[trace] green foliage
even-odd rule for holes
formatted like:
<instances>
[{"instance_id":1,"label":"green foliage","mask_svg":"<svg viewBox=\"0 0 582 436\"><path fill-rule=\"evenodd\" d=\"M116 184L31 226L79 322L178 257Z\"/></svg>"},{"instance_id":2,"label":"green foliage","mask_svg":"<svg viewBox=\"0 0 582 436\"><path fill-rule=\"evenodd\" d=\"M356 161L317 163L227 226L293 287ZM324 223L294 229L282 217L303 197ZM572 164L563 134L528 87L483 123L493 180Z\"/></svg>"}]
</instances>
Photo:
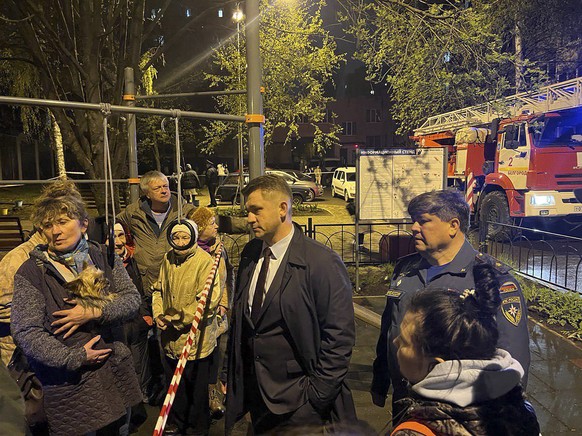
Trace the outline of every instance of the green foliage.
<instances>
[{"instance_id":1,"label":"green foliage","mask_svg":"<svg viewBox=\"0 0 582 436\"><path fill-rule=\"evenodd\" d=\"M145 95L151 95L156 93L154 89L154 82L157 77L158 70L152 65L148 65L148 64L152 58L155 51L154 49L150 49L143 54L139 63L139 67L142 72L141 83L142 90Z\"/></svg>"},{"instance_id":2,"label":"green foliage","mask_svg":"<svg viewBox=\"0 0 582 436\"><path fill-rule=\"evenodd\" d=\"M462 2L450 2L432 5L425 11L415 10L398 2L375 2L362 6L357 20L353 20L350 32L360 42L356 57L364 62L367 67L369 79L378 82L385 82L394 102L393 113L396 120L400 122L400 133L406 133L411 129L419 126L427 116L499 98L511 87L507 77L513 70L512 55L502 51L503 39L496 32L491 17L498 5L474 1L474 7L465 9Z\"/></svg>"},{"instance_id":3,"label":"green foliage","mask_svg":"<svg viewBox=\"0 0 582 436\"><path fill-rule=\"evenodd\" d=\"M429 116L497 99L505 95L536 88L547 80L558 81L573 77L577 74L582 44L578 29L582 23L579 0L502 0L496 1L474 0L469 3L459 0L432 2L407 2L399 0L386 0L370 2L355 0L340 0L352 6L345 8L344 18L349 24L348 33L355 39L358 49L355 57L366 64L369 80L385 84L393 102L393 116L400 124L399 133L406 133L419 126Z\"/></svg>"},{"instance_id":4,"label":"green foliage","mask_svg":"<svg viewBox=\"0 0 582 436\"><path fill-rule=\"evenodd\" d=\"M387 263L377 266L359 266L359 283L360 289L355 291L356 295L373 296L383 296L390 289L390 280L392 276L394 268L394 263ZM356 270L354 266L351 266L347 268L352 283L355 283L355 278Z\"/></svg>"},{"instance_id":5,"label":"green foliage","mask_svg":"<svg viewBox=\"0 0 582 436\"><path fill-rule=\"evenodd\" d=\"M304 203L297 205L293 205L293 213L294 215L300 212L304 212L307 214L318 214L322 212L323 210L319 207L317 203Z\"/></svg>"},{"instance_id":6,"label":"green foliage","mask_svg":"<svg viewBox=\"0 0 582 436\"><path fill-rule=\"evenodd\" d=\"M553 290L526 279L518 278L520 284L528 304L528 308L537 312L550 324L556 325L569 328L561 332L568 338L573 339L582 340L582 296L574 292L562 292Z\"/></svg>"},{"instance_id":7,"label":"green foliage","mask_svg":"<svg viewBox=\"0 0 582 436\"><path fill-rule=\"evenodd\" d=\"M0 86L7 91L7 95L35 98L39 96L38 92L40 84L40 80L38 70L30 63L22 61L10 61L15 55L14 49L8 48L3 50L0 56L6 60L0 61L0 70L4 72L0 77ZM38 138L42 133L47 117L47 110L31 106L23 106L18 109L23 129L23 133L31 138Z\"/></svg>"},{"instance_id":8,"label":"green foliage","mask_svg":"<svg viewBox=\"0 0 582 436\"><path fill-rule=\"evenodd\" d=\"M335 53L336 43L323 26L320 9L326 4L323 0L298 0L271 4L266 0L261 0L260 49L262 64L262 78L265 91L263 95L266 120L264 127L264 144L269 145L275 127L285 129L287 134L286 141L298 135L298 122L306 120L313 124L322 121L325 115L325 105L331 99L324 94L324 86L332 81L332 74L343 60L343 56ZM246 41L243 33L239 42L235 36L214 53L214 62L220 71L206 75L212 86L230 90L246 88ZM205 150L209 151L237 133L237 126L232 123L213 122L206 130ZM221 96L216 98L217 105L223 112L241 115L246 107L245 96L234 96ZM317 153L326 148L336 139L336 130L325 132L316 127L314 143Z\"/></svg>"},{"instance_id":9,"label":"green foliage","mask_svg":"<svg viewBox=\"0 0 582 436\"><path fill-rule=\"evenodd\" d=\"M0 48L6 56L2 59L8 66L3 73L13 95L65 101L120 104L123 93L124 67L132 67L138 77L143 33L145 0L130 0L123 2L108 0L93 2L78 0L63 2L56 0L7 0L0 3L0 15L5 19L0 27ZM103 153L104 149L103 114L96 111L61 109L52 108L51 112L58 124L64 147L89 178L104 178ZM120 117L110 116L109 144L114 178L123 177L127 172L127 152L125 126ZM24 129L34 133L34 123L42 123L45 131L50 131L46 109L22 109ZM98 206L104 207L103 186L95 186L94 192Z\"/></svg>"},{"instance_id":10,"label":"green foliage","mask_svg":"<svg viewBox=\"0 0 582 436\"><path fill-rule=\"evenodd\" d=\"M230 207L218 207L216 213L220 216L225 216L244 217L248 216L248 211L244 208L241 210L240 206L232 206Z\"/></svg>"},{"instance_id":11,"label":"green foliage","mask_svg":"<svg viewBox=\"0 0 582 436\"><path fill-rule=\"evenodd\" d=\"M292 205L292 216L303 216L320 215L329 214L329 212L323 208L320 208L317 203L302 203L301 205ZM248 213L246 209L241 210L240 206L235 205L230 207L221 207L217 208L217 214L224 216L247 217Z\"/></svg>"}]
</instances>

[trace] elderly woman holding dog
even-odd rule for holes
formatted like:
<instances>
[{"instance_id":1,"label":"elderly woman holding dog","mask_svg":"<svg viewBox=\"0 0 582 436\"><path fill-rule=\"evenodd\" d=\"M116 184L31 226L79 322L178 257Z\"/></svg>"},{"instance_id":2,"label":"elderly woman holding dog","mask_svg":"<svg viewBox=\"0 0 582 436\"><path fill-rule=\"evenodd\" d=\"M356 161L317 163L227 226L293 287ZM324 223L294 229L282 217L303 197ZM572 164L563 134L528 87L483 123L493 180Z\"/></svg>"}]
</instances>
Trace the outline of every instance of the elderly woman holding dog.
<instances>
[{"instance_id":1,"label":"elderly woman holding dog","mask_svg":"<svg viewBox=\"0 0 582 436\"><path fill-rule=\"evenodd\" d=\"M50 433L73 435L99 433L116 434L125 423L128 409L141 400L141 394L129 351L118 336L123 331L120 327L124 320L134 316L140 304L140 296L126 271L120 258L107 256L106 247L85 240L88 215L79 193L71 182L58 182L46 188L35 204L32 220L34 225L42 231L48 243L36 247L15 275L14 294L11 319L12 333L16 343L22 350L43 385L44 402Z\"/></svg>"},{"instance_id":2,"label":"elderly woman holding dog","mask_svg":"<svg viewBox=\"0 0 582 436\"><path fill-rule=\"evenodd\" d=\"M170 235L175 247L164 256L158 281L154 286L154 291L152 295L154 320L161 331L161 344L164 351L169 372L167 380L171 380L189 333L205 283L211 272L214 261L212 256L196 245L198 230L195 222L187 220L170 228ZM185 434L190 429L194 430L189 434L202 435L208 434L210 423L208 393L210 366L216 347L218 331L218 323L216 312L220 299L220 273L217 272L209 292L206 309L188 357L169 417L165 434Z\"/></svg>"}]
</instances>

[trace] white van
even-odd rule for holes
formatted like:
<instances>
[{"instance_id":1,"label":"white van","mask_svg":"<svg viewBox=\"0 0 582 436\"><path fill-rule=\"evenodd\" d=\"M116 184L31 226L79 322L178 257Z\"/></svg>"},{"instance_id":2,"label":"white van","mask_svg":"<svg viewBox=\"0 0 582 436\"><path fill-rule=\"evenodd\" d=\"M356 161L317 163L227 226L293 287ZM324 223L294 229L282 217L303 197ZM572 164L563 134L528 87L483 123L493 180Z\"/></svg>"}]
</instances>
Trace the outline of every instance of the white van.
<instances>
[{"instance_id":1,"label":"white van","mask_svg":"<svg viewBox=\"0 0 582 436\"><path fill-rule=\"evenodd\" d=\"M332 179L332 195L343 197L345 201L353 200L355 198L356 180L356 167L339 167L334 172Z\"/></svg>"}]
</instances>

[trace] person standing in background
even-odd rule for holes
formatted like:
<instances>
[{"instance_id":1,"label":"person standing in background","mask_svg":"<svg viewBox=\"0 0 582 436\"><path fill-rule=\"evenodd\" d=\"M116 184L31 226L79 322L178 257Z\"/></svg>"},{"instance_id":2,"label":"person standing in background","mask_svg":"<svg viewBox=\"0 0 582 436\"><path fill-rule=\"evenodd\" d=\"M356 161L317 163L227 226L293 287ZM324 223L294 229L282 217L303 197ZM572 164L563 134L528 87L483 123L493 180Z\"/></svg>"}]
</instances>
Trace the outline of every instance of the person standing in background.
<instances>
[{"instance_id":1,"label":"person standing in background","mask_svg":"<svg viewBox=\"0 0 582 436\"><path fill-rule=\"evenodd\" d=\"M198 190L200 187L200 181L198 175L195 171L190 164L186 164L186 171L182 174L181 186L183 190L183 194L189 203L194 204L195 198L198 194L197 188Z\"/></svg>"},{"instance_id":2,"label":"person standing in background","mask_svg":"<svg viewBox=\"0 0 582 436\"><path fill-rule=\"evenodd\" d=\"M317 185L321 185L321 181L322 173L321 169L318 164L314 171L315 180Z\"/></svg>"},{"instance_id":3,"label":"person standing in background","mask_svg":"<svg viewBox=\"0 0 582 436\"><path fill-rule=\"evenodd\" d=\"M170 192L168 179L163 173L153 170L143 175L140 180L140 186L143 196L137 201L127 206L124 211L120 212L117 217L131 235L135 244L134 257L137 263L142 278L145 295L151 296L151 285L156 281L164 254L171 248L167 238L167 231L171 222L178 217L178 198ZM182 207L184 215L194 208L191 204L186 204Z\"/></svg>"},{"instance_id":4,"label":"person standing in background","mask_svg":"<svg viewBox=\"0 0 582 436\"><path fill-rule=\"evenodd\" d=\"M21 244L6 254L0 262L0 359L6 366L9 363L15 348L14 342L10 333L10 317L14 286L14 276L16 272L25 261L28 260L30 251L40 244L47 244L42 232L36 231L32 235L29 240Z\"/></svg>"},{"instance_id":5,"label":"person standing in background","mask_svg":"<svg viewBox=\"0 0 582 436\"><path fill-rule=\"evenodd\" d=\"M219 182L217 169L214 166L213 162L207 160L206 164L207 168L205 174L206 178L206 182L208 189L210 197L210 203L207 207L216 207L217 205L216 199L215 197Z\"/></svg>"},{"instance_id":6,"label":"person standing in background","mask_svg":"<svg viewBox=\"0 0 582 436\"><path fill-rule=\"evenodd\" d=\"M151 382L151 371L149 365L148 334L153 322L151 307L151 297L146 296L144 292L141 277L137 263L133 256L134 246L128 243L127 237L127 233L121 223L117 222L114 227L115 242L115 252L122 260L125 268L141 296L141 303L138 312L135 316L124 323L124 327L127 340L127 344L132 354L134 365L136 372L144 398L147 399L149 386Z\"/></svg>"}]
</instances>

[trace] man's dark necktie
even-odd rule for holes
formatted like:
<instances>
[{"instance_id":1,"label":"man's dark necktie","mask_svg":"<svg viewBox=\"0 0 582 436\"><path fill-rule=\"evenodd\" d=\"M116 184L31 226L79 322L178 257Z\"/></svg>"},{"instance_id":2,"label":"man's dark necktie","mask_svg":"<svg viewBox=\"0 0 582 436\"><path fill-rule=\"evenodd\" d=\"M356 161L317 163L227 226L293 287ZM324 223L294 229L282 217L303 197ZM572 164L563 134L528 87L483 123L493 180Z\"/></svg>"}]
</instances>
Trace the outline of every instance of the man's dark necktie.
<instances>
[{"instance_id":1,"label":"man's dark necktie","mask_svg":"<svg viewBox=\"0 0 582 436\"><path fill-rule=\"evenodd\" d=\"M266 247L263 253L263 262L259 274L256 285L252 303L251 312L251 318L254 324L257 322L263 301L263 297L265 293L265 288L271 252L270 247Z\"/></svg>"}]
</instances>

